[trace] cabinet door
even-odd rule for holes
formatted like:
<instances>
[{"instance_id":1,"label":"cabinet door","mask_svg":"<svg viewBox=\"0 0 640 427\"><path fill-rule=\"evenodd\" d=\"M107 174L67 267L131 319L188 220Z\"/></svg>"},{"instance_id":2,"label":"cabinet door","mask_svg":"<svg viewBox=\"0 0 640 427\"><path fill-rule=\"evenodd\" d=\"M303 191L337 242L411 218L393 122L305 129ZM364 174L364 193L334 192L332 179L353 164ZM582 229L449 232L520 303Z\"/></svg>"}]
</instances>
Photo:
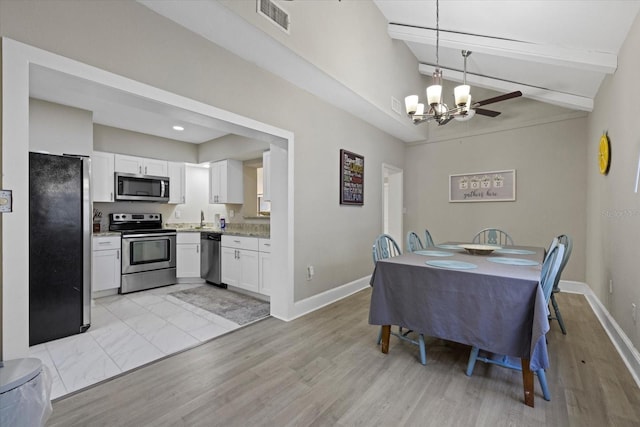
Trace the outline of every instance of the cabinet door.
<instances>
[{"instance_id":1,"label":"cabinet door","mask_svg":"<svg viewBox=\"0 0 640 427\"><path fill-rule=\"evenodd\" d=\"M220 162L211 162L209 170L210 191L209 198L209 203L213 204L218 203L223 203L220 201L220 192L221 194L220 185L220 174L221 166Z\"/></svg>"},{"instance_id":2,"label":"cabinet door","mask_svg":"<svg viewBox=\"0 0 640 427\"><path fill-rule=\"evenodd\" d=\"M91 157L92 163L92 174L91 178L93 190L93 202L114 202L114 153L94 152Z\"/></svg>"},{"instance_id":3,"label":"cabinet door","mask_svg":"<svg viewBox=\"0 0 640 427\"><path fill-rule=\"evenodd\" d=\"M270 253L259 252L259 293L270 296L271 294L271 257Z\"/></svg>"},{"instance_id":4,"label":"cabinet door","mask_svg":"<svg viewBox=\"0 0 640 427\"><path fill-rule=\"evenodd\" d=\"M241 268L240 263L237 257L237 249L225 247L221 247L221 281L228 285L237 286L240 281Z\"/></svg>"},{"instance_id":5,"label":"cabinet door","mask_svg":"<svg viewBox=\"0 0 640 427\"><path fill-rule=\"evenodd\" d=\"M186 169L184 163L172 162L168 162L168 176L170 180L170 194L169 203L176 204L182 204L186 203L185 192L186 194Z\"/></svg>"},{"instance_id":6,"label":"cabinet door","mask_svg":"<svg viewBox=\"0 0 640 427\"><path fill-rule=\"evenodd\" d=\"M121 271L120 249L112 249L108 250L93 251L92 286L92 291L94 292L118 288L120 287Z\"/></svg>"},{"instance_id":7,"label":"cabinet door","mask_svg":"<svg viewBox=\"0 0 640 427\"><path fill-rule=\"evenodd\" d=\"M238 255L241 267L241 278L237 286L254 292L259 292L259 263L258 258L259 252L255 251L238 250Z\"/></svg>"},{"instance_id":8,"label":"cabinet door","mask_svg":"<svg viewBox=\"0 0 640 427\"><path fill-rule=\"evenodd\" d=\"M244 203L243 176L243 166L241 161L233 160L224 160L222 161L214 162L210 164L210 203L227 203L240 204Z\"/></svg>"},{"instance_id":9,"label":"cabinet door","mask_svg":"<svg viewBox=\"0 0 640 427\"><path fill-rule=\"evenodd\" d=\"M143 159L143 174L153 176L168 177L168 163L167 161L152 159Z\"/></svg>"},{"instance_id":10,"label":"cabinet door","mask_svg":"<svg viewBox=\"0 0 640 427\"><path fill-rule=\"evenodd\" d=\"M271 201L271 182L270 175L271 177L270 156L270 151L263 152L263 191L262 193L264 201Z\"/></svg>"},{"instance_id":11,"label":"cabinet door","mask_svg":"<svg viewBox=\"0 0 640 427\"><path fill-rule=\"evenodd\" d=\"M223 168L221 171L221 185L224 203L240 204L244 203L243 169L243 162L236 160L225 160L223 163Z\"/></svg>"},{"instance_id":12,"label":"cabinet door","mask_svg":"<svg viewBox=\"0 0 640 427\"><path fill-rule=\"evenodd\" d=\"M196 244L182 244L176 245L176 273L178 278L187 278L200 277L200 243Z\"/></svg>"},{"instance_id":13,"label":"cabinet door","mask_svg":"<svg viewBox=\"0 0 640 427\"><path fill-rule=\"evenodd\" d=\"M116 154L115 157L115 170L116 172L136 174L143 174L143 170L142 159L138 157Z\"/></svg>"}]
</instances>

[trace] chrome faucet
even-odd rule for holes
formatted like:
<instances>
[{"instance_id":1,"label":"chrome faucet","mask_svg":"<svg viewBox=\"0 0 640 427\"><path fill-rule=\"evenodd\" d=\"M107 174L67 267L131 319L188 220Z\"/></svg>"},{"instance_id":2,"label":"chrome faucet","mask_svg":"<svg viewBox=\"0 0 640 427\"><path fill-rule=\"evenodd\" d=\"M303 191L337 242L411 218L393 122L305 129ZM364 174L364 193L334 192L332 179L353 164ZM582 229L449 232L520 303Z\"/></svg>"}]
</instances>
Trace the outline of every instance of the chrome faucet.
<instances>
[{"instance_id":1,"label":"chrome faucet","mask_svg":"<svg viewBox=\"0 0 640 427\"><path fill-rule=\"evenodd\" d=\"M201 209L201 219L200 226L201 228L204 227L204 219L205 221L204 214L204 213Z\"/></svg>"}]
</instances>

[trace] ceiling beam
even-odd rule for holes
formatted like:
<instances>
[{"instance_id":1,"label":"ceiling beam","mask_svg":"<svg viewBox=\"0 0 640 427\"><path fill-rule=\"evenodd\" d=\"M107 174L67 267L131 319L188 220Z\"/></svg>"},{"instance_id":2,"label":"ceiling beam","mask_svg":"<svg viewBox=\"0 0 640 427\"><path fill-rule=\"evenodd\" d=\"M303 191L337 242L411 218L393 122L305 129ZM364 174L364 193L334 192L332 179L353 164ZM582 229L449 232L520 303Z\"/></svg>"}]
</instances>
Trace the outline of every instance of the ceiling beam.
<instances>
[{"instance_id":1,"label":"ceiling beam","mask_svg":"<svg viewBox=\"0 0 640 427\"><path fill-rule=\"evenodd\" d=\"M593 99L586 97L565 93L509 81L501 80L467 72L466 78L467 84L473 85L502 92L511 92L519 90L522 92L524 97L535 100L567 108L576 109L589 112L593 111ZM457 82L463 82L463 73L457 70L440 67L443 72L443 78ZM435 66L427 64L419 64L419 73L426 75L431 76L435 70Z\"/></svg>"},{"instance_id":2,"label":"ceiling beam","mask_svg":"<svg viewBox=\"0 0 640 427\"><path fill-rule=\"evenodd\" d=\"M562 46L536 44L469 34L451 32L440 30L439 41L441 47L450 48L458 50L468 50L513 59L559 66L608 74L613 74L617 67L617 55L603 52L585 51L561 47ZM414 27L390 23L388 27L388 34L394 39L436 46L436 30Z\"/></svg>"}]
</instances>

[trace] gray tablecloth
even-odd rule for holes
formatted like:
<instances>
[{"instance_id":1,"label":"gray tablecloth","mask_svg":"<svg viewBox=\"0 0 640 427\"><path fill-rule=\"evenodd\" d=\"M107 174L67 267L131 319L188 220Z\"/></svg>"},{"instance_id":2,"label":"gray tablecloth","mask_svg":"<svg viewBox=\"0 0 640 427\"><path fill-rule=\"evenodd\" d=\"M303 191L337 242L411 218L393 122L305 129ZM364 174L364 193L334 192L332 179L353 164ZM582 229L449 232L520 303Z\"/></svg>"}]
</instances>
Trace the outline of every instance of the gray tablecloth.
<instances>
[{"instance_id":1,"label":"gray tablecloth","mask_svg":"<svg viewBox=\"0 0 640 427\"><path fill-rule=\"evenodd\" d=\"M372 292L370 308L369 323L376 325L398 325L424 334L478 347L496 353L521 358L529 358L531 370L546 369L549 364L545 336L549 328L547 307L539 282L541 266L521 266L498 264L486 260L490 256L532 259L541 263L544 255L544 248L513 246L513 248L535 251L535 255L494 254L490 255L468 255L462 251L428 248L454 252L454 256L444 258L407 253L401 256L379 261L371 278ZM460 270L432 267L425 264L427 260L460 260L476 264L477 268L469 270Z\"/></svg>"}]
</instances>

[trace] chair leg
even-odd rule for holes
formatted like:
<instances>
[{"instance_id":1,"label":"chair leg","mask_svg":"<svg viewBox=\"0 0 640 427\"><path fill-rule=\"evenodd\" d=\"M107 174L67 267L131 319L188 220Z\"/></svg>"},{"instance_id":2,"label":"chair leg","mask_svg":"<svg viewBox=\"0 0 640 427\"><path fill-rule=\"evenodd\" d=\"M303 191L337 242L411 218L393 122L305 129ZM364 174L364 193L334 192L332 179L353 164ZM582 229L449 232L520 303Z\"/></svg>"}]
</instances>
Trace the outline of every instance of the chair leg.
<instances>
[{"instance_id":1,"label":"chair leg","mask_svg":"<svg viewBox=\"0 0 640 427\"><path fill-rule=\"evenodd\" d=\"M555 297L556 296L552 293L551 295L551 299L552 305L554 309L555 315L561 328L562 333L566 336L566 330L561 313L557 304Z\"/></svg>"},{"instance_id":2,"label":"chair leg","mask_svg":"<svg viewBox=\"0 0 640 427\"><path fill-rule=\"evenodd\" d=\"M425 347L424 336L423 334L419 334L419 343L420 355L421 363L422 365L426 365L426 352Z\"/></svg>"},{"instance_id":3,"label":"chair leg","mask_svg":"<svg viewBox=\"0 0 640 427\"><path fill-rule=\"evenodd\" d=\"M541 370L536 371L543 394L544 398L547 402L551 400L551 398L547 383L546 376L544 369L539 369Z\"/></svg>"},{"instance_id":4,"label":"chair leg","mask_svg":"<svg viewBox=\"0 0 640 427\"><path fill-rule=\"evenodd\" d=\"M471 376L478 356L479 351L479 347L473 347L471 350L470 354L467 368L466 373L467 376Z\"/></svg>"},{"instance_id":5,"label":"chair leg","mask_svg":"<svg viewBox=\"0 0 640 427\"><path fill-rule=\"evenodd\" d=\"M380 327L378 336L377 341L377 345L380 345L382 340L382 327Z\"/></svg>"}]
</instances>

